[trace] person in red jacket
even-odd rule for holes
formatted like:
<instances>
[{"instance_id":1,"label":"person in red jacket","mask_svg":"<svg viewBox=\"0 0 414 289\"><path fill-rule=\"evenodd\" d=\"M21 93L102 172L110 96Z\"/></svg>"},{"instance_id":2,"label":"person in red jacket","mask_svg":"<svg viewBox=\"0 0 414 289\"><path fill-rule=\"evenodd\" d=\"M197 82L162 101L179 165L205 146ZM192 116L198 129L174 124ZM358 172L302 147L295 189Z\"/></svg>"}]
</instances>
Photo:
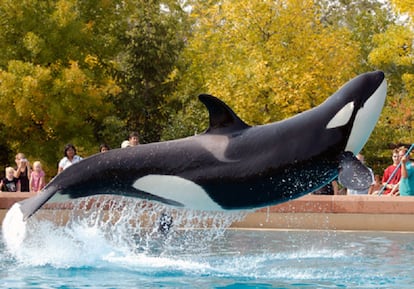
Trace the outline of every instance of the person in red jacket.
<instances>
[{"instance_id":1,"label":"person in red jacket","mask_svg":"<svg viewBox=\"0 0 414 289\"><path fill-rule=\"evenodd\" d=\"M385 187L383 192L384 196L390 194L391 190L398 184L401 178L401 171L400 167L395 173L393 172L395 171L400 161L400 159L398 149L394 149L392 153L392 156L393 164L387 167L384 171L384 172L382 179L382 183ZM394 194L398 192L397 188L394 192ZM394 173L394 176L390 179L393 173Z\"/></svg>"}]
</instances>

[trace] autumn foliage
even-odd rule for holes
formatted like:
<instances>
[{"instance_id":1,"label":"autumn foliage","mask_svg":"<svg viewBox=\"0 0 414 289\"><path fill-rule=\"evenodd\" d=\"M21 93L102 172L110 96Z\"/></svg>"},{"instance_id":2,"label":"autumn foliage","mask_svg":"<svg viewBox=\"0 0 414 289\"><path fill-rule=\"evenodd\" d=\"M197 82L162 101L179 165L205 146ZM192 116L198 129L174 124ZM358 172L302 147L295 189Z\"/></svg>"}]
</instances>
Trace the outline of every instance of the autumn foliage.
<instances>
[{"instance_id":1,"label":"autumn foliage","mask_svg":"<svg viewBox=\"0 0 414 289\"><path fill-rule=\"evenodd\" d=\"M31 160L41 159L53 174L64 144L70 142L76 145L83 156L95 153L103 141L117 148L130 130L138 130L143 137L143 143L180 137L202 132L207 126L205 110L195 97L200 93L213 94L228 103L241 118L252 125L280 120L318 105L350 79L360 73L377 69L385 71L389 84L387 103L377 127L364 150L368 162L379 173L388 162L392 144L412 142L414 84L413 35L413 7L408 0L393 0L389 6L380 1L277 0L273 1L249 0L185 0L116 0L110 1L48 0L15 1L5 0L0 2L0 103L2 110L0 117L0 145L8 154L1 165L12 163L14 153L24 151Z\"/></svg>"}]
</instances>

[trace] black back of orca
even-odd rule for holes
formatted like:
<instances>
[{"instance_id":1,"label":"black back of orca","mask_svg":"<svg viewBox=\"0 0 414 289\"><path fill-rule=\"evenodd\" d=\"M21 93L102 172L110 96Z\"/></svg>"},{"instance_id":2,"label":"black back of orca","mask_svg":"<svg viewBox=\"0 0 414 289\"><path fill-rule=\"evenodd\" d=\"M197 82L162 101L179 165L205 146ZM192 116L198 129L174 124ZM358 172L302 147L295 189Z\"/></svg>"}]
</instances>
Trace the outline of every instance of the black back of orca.
<instances>
[{"instance_id":1,"label":"black back of orca","mask_svg":"<svg viewBox=\"0 0 414 289\"><path fill-rule=\"evenodd\" d=\"M385 99L386 85L382 71L364 74L348 82L336 93L319 106L288 119L270 124L252 127L248 126L224 103L215 97L207 95L200 95L200 100L206 105L210 115L210 125L205 133L183 139L142 145L135 147L114 150L89 157L63 171L49 183L39 197L21 203L25 216L30 216L55 194L72 198L77 198L100 194L115 194L159 201L171 205L202 209L210 209L202 203L209 200L220 209L245 209L261 207L282 202L316 190L328 183L337 176L341 157L347 151L357 154L368 138L378 118ZM360 119L362 113L369 105L377 107L371 118L373 123L366 129ZM363 126L362 135L353 133Z\"/></svg>"}]
</instances>

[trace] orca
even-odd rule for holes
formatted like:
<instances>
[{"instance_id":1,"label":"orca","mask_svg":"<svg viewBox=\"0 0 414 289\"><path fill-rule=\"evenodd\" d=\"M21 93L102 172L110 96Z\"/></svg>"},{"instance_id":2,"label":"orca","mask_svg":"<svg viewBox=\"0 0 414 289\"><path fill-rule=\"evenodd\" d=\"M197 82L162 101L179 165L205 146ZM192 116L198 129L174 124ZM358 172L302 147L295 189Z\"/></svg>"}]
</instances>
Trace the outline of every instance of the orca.
<instances>
[{"instance_id":1,"label":"orca","mask_svg":"<svg viewBox=\"0 0 414 289\"><path fill-rule=\"evenodd\" d=\"M264 125L250 126L243 121L223 102L217 98L206 94L199 95L200 100L209 111L209 127L204 133L186 138L119 149L93 155L69 167L52 179L39 194L18 203L25 221L46 203L58 202L96 195L120 195L155 201L173 206L198 210L249 210L281 203L315 191L337 178L348 187L356 189L367 188L370 184L368 169L359 163L354 156L363 148L378 120L385 101L387 85L384 73L379 70L362 74L349 81L320 105L284 120ZM359 171L349 173L350 169Z\"/></svg>"}]
</instances>

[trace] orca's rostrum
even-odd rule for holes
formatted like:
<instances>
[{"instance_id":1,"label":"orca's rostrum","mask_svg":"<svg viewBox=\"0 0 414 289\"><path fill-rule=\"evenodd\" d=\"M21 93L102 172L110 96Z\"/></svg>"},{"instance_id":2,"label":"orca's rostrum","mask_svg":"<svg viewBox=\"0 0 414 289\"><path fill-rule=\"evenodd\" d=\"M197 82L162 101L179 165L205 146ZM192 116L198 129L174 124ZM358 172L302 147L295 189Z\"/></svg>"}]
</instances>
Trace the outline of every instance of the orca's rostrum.
<instances>
[{"instance_id":1,"label":"orca's rostrum","mask_svg":"<svg viewBox=\"0 0 414 289\"><path fill-rule=\"evenodd\" d=\"M32 215L47 202L51 202L103 194L121 195L156 201L179 207L201 210L234 210L249 209L272 205L298 197L316 190L327 184L337 177L347 187L357 189L369 187L368 170L353 157L363 148L378 120L386 98L386 82L383 72L377 71L360 75L350 81L320 105L283 121L252 127L243 122L225 103L210 95L200 95L199 99L206 105L210 116L210 127L202 134L172 141L145 144L130 148L116 149L91 156L68 168L58 175L36 196L17 203L25 220Z\"/></svg>"}]
</instances>

